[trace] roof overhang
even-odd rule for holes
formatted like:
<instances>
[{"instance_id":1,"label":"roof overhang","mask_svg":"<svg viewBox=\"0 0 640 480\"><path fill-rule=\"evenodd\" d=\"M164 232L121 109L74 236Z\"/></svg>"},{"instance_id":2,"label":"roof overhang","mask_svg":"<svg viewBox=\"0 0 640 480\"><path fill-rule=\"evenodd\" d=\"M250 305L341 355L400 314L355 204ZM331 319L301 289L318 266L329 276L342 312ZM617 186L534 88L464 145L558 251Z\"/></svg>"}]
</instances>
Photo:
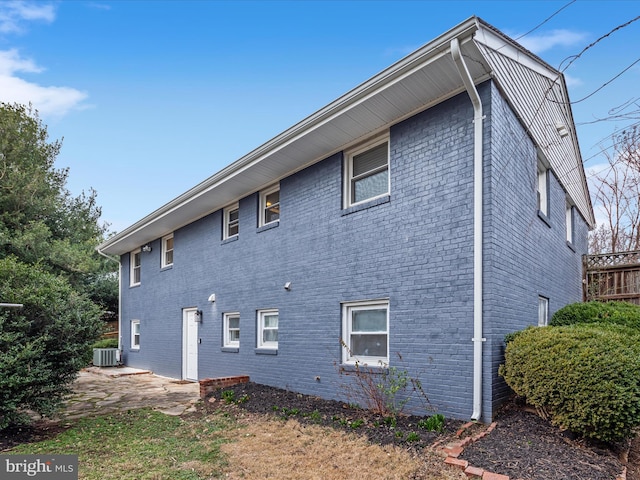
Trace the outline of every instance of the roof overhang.
<instances>
[{"instance_id":1,"label":"roof overhang","mask_svg":"<svg viewBox=\"0 0 640 480\"><path fill-rule=\"evenodd\" d=\"M474 40L475 33L481 30L486 43L508 44L533 65L538 65L537 59L529 60L533 56L476 17L471 17L355 88L320 110L301 121L111 238L97 248L103 254L122 255L218 210L289 175L382 131L399 122L464 91L464 86L450 53L450 41L457 38L473 79L477 84L489 78L493 72L489 62Z\"/></svg>"}]
</instances>

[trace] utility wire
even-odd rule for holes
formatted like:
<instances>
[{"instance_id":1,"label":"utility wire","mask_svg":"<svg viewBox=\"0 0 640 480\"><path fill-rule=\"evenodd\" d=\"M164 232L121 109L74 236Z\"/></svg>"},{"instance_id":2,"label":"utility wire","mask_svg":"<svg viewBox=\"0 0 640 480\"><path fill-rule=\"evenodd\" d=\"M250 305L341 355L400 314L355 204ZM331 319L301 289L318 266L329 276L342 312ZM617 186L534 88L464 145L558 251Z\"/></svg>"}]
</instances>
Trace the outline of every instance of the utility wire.
<instances>
[{"instance_id":1,"label":"utility wire","mask_svg":"<svg viewBox=\"0 0 640 480\"><path fill-rule=\"evenodd\" d=\"M533 32L545 24L558 14L563 10L568 7L572 4L576 2L578 0L573 0L563 6L555 12L550 16L530 30L514 39L516 41L517 41Z\"/></svg>"}]
</instances>

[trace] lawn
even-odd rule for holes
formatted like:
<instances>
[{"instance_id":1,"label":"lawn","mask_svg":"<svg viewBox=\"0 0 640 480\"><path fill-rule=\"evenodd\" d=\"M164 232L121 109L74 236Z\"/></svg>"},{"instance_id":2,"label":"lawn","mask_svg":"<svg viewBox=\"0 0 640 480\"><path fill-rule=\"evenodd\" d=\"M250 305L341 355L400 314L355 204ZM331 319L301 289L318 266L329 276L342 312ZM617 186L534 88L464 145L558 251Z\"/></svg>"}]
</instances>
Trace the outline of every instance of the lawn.
<instances>
[{"instance_id":1,"label":"lawn","mask_svg":"<svg viewBox=\"0 0 640 480\"><path fill-rule=\"evenodd\" d=\"M157 480L161 479L194 480L220 476L226 464L225 457L221 452L220 445L226 441L223 433L235 429L235 422L228 417L221 415L187 419L168 415L147 409L139 409L102 417L82 419L73 427L48 440L18 446L6 453L35 454L79 454L79 477L87 480L116 479Z\"/></svg>"},{"instance_id":2,"label":"lawn","mask_svg":"<svg viewBox=\"0 0 640 480\"><path fill-rule=\"evenodd\" d=\"M201 406L197 412L180 417L166 415L149 409L132 410L113 415L79 420L76 425L48 440L20 445L4 453L37 454L79 454L79 478L87 480L100 479L137 480L258 479L256 478L339 480L351 478L378 480L391 479L453 480L466 478L461 472L446 467L439 456L428 451L417 455L397 446L372 444L362 436L319 425L305 425L294 419L282 419L236 411L206 409Z\"/></svg>"}]
</instances>

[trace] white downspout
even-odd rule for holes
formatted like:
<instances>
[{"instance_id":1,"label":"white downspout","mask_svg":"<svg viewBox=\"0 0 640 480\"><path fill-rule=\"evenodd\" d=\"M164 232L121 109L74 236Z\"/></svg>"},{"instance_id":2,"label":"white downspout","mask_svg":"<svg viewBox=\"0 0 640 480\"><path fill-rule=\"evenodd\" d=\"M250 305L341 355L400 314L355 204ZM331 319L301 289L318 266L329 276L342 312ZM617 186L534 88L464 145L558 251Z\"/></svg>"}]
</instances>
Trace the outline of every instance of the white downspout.
<instances>
[{"instance_id":1,"label":"white downspout","mask_svg":"<svg viewBox=\"0 0 640 480\"><path fill-rule=\"evenodd\" d=\"M483 125L483 113L482 104L476 88L462 56L458 39L454 37L450 44L452 56L474 108L474 331L472 340L474 347L473 394L473 412L471 418L476 421L481 418L482 410L482 343L486 340L483 336L483 267L482 263L483 255Z\"/></svg>"}]
</instances>

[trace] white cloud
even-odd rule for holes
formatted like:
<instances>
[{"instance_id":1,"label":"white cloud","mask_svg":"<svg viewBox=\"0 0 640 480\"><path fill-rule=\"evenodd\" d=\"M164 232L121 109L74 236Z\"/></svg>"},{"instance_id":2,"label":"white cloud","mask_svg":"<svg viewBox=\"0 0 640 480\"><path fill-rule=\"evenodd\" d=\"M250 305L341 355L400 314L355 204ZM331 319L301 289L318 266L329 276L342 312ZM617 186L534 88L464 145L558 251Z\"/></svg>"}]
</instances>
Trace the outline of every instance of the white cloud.
<instances>
[{"instance_id":1,"label":"white cloud","mask_svg":"<svg viewBox=\"0 0 640 480\"><path fill-rule=\"evenodd\" d=\"M8 103L32 104L42 116L63 116L71 110L82 107L81 103L89 96L85 93L71 87L42 86L18 77L16 72L38 73L44 70L29 59L21 58L16 49L5 51L0 51L0 101Z\"/></svg>"},{"instance_id":2,"label":"white cloud","mask_svg":"<svg viewBox=\"0 0 640 480\"><path fill-rule=\"evenodd\" d=\"M47 23L52 23L55 19L55 9L53 4L49 3L13 0L0 2L0 33L8 34L9 33L20 33L24 31L24 23L28 21L43 21Z\"/></svg>"},{"instance_id":3,"label":"white cloud","mask_svg":"<svg viewBox=\"0 0 640 480\"><path fill-rule=\"evenodd\" d=\"M529 50L537 54L559 46L562 47L569 47L577 45L583 42L587 34L563 29L559 29L536 35L528 35L523 37L518 40L519 43ZM517 35L512 38L516 38L519 36Z\"/></svg>"}]
</instances>

